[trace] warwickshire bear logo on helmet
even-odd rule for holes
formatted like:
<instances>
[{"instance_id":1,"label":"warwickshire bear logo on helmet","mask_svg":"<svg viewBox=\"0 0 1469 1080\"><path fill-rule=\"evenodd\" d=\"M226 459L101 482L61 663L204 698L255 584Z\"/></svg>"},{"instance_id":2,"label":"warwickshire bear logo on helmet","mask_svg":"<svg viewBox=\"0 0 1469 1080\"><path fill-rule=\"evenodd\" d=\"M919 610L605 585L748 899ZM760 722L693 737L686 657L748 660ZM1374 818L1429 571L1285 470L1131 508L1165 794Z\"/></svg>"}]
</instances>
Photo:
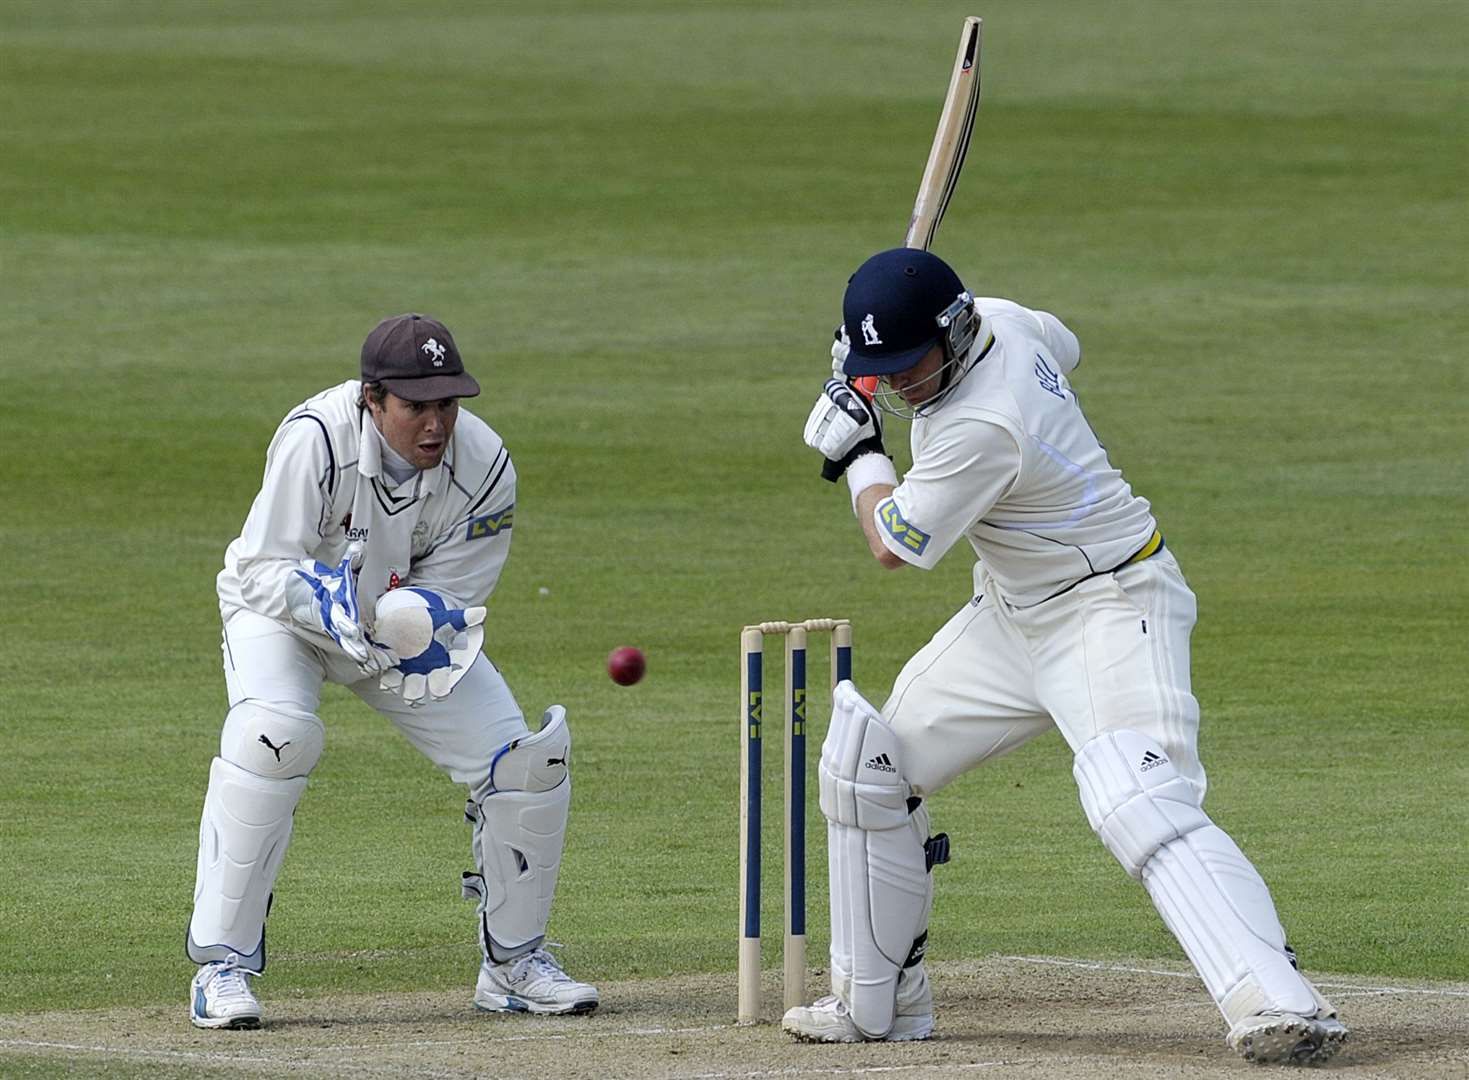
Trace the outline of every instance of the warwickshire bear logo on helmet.
<instances>
[{"instance_id":1,"label":"warwickshire bear logo on helmet","mask_svg":"<svg viewBox=\"0 0 1469 1080\"><path fill-rule=\"evenodd\" d=\"M920 249L896 248L873 255L849 279L842 307L846 327L860 327L860 337L854 337L842 369L849 378L890 375L906 371L918 363L937 344L944 344L945 363L938 391L920 409L936 404L964 373L954 366L963 362L980 330L981 320L957 274L941 258ZM877 394L874 399L886 411L902 415L913 415L893 401L891 392Z\"/></svg>"}]
</instances>

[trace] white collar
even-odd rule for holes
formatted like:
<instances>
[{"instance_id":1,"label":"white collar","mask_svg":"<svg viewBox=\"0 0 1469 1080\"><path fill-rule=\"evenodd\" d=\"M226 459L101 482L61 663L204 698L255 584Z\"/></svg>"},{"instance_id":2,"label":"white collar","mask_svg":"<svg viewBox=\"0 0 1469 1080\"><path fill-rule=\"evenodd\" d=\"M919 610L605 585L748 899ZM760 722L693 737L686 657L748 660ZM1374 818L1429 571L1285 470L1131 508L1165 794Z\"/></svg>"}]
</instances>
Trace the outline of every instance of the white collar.
<instances>
[{"instance_id":1,"label":"white collar","mask_svg":"<svg viewBox=\"0 0 1469 1080\"><path fill-rule=\"evenodd\" d=\"M363 408L362 413L362 426L360 434L359 461L359 471L363 476L379 479L387 489L395 493L411 484L427 480L427 489L431 490L442 463L429 470L418 470L393 450L381 433L373 419L370 410ZM389 467L396 469L400 466L414 470L401 482L394 479Z\"/></svg>"}]
</instances>

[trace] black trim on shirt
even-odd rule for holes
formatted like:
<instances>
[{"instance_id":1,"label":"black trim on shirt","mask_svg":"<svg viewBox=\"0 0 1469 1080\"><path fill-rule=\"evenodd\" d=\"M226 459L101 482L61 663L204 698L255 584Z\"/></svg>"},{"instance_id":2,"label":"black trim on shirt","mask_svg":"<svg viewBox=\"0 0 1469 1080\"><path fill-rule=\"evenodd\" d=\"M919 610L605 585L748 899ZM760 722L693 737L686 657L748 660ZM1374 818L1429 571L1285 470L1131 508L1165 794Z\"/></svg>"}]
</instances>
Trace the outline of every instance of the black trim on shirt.
<instances>
[{"instance_id":1,"label":"black trim on shirt","mask_svg":"<svg viewBox=\"0 0 1469 1080\"><path fill-rule=\"evenodd\" d=\"M370 485L381 507L389 517L395 516L415 505L419 500L418 491L412 496L400 498L393 496L386 488L380 478L372 477Z\"/></svg>"},{"instance_id":2,"label":"black trim on shirt","mask_svg":"<svg viewBox=\"0 0 1469 1080\"><path fill-rule=\"evenodd\" d=\"M308 419L317 424L321 431L325 443L329 458L328 478L327 482L328 494L334 496L337 476L337 468L335 456L326 424L321 418L309 412L301 412L287 418L285 424L301 419Z\"/></svg>"},{"instance_id":3,"label":"black trim on shirt","mask_svg":"<svg viewBox=\"0 0 1469 1080\"><path fill-rule=\"evenodd\" d=\"M470 517L485 503L494 492L510 461L508 449L502 446L501 450L490 467L490 472L494 473L493 478L489 478L489 472L487 472L488 485L479 499L470 506L466 512ZM495 467L498 462L500 468L496 472Z\"/></svg>"}]
</instances>

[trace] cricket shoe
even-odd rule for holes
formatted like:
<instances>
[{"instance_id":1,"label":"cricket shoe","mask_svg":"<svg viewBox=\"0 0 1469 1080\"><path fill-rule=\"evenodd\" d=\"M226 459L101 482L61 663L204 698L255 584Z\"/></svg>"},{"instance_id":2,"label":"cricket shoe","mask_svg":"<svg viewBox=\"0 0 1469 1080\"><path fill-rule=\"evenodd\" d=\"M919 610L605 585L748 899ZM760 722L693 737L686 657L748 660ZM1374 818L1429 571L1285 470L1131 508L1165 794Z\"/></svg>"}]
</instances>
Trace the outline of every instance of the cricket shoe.
<instances>
[{"instance_id":1,"label":"cricket shoe","mask_svg":"<svg viewBox=\"0 0 1469 1080\"><path fill-rule=\"evenodd\" d=\"M860 1031L849 1016L847 1006L835 995L826 996L807 1006L794 1007L784 1014L782 1028L798 1040L811 1042L850 1043L869 1041L915 1041L930 1038L934 1028L932 997L925 969L921 965L901 971L897 991L896 1014L892 1029L880 1039L872 1039Z\"/></svg>"},{"instance_id":2,"label":"cricket shoe","mask_svg":"<svg viewBox=\"0 0 1469 1080\"><path fill-rule=\"evenodd\" d=\"M1234 1026L1227 1037L1227 1044L1246 1060L1260 1064L1274 1064L1314 1066L1324 1064L1340 1050L1348 1036L1348 1030L1332 1011L1309 1018L1289 1013L1264 1013L1245 1018Z\"/></svg>"},{"instance_id":3,"label":"cricket shoe","mask_svg":"<svg viewBox=\"0 0 1469 1080\"><path fill-rule=\"evenodd\" d=\"M474 996L474 1005L483 1011L498 1012L526 1012L540 1014L582 1014L592 1012L600 1002L596 987L578 981L567 974L547 949L538 949L514 960L500 964L482 963L479 973Z\"/></svg>"},{"instance_id":4,"label":"cricket shoe","mask_svg":"<svg viewBox=\"0 0 1469 1080\"><path fill-rule=\"evenodd\" d=\"M226 960L207 963L201 966L191 982L190 1016L193 1026L209 1029L254 1029L261 1027L261 1006L249 987L248 979L259 974L238 966L238 956L231 954Z\"/></svg>"}]
</instances>

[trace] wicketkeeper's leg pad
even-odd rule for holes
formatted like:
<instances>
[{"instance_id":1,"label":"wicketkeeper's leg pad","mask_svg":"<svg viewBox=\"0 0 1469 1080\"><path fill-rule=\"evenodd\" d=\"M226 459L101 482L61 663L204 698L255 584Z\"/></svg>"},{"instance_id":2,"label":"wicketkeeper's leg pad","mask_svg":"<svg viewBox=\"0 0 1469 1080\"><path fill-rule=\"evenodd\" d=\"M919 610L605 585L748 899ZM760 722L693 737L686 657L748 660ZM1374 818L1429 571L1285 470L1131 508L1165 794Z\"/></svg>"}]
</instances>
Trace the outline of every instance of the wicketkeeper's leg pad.
<instances>
[{"instance_id":1,"label":"wicketkeeper's leg pad","mask_svg":"<svg viewBox=\"0 0 1469 1080\"><path fill-rule=\"evenodd\" d=\"M571 785L569 774L570 733L565 721L565 710L559 705L546 710L540 731L513 740L495 754L486 786L471 793L465 813L473 828L472 849L477 869L462 876L464 897L478 900L479 934L485 959L493 963L503 963L535 950L543 943L557 881L569 811Z\"/></svg>"},{"instance_id":2,"label":"wicketkeeper's leg pad","mask_svg":"<svg viewBox=\"0 0 1469 1080\"><path fill-rule=\"evenodd\" d=\"M238 702L230 708L221 733L220 757L229 763L259 776L286 779L307 776L318 762L324 747L324 727L318 717L306 711L276 704L267 704L248 698Z\"/></svg>"},{"instance_id":3,"label":"wicketkeeper's leg pad","mask_svg":"<svg viewBox=\"0 0 1469 1080\"><path fill-rule=\"evenodd\" d=\"M1289 1012L1308 1017L1316 1015L1319 998L1295 969L1269 890L1252 864L1223 830L1215 826L1199 805L1197 791L1177 772L1160 744L1136 731L1106 732L1083 745L1076 755L1073 771L1091 827L1128 872L1142 882L1160 913L1185 950L1230 1025L1261 1012Z\"/></svg>"},{"instance_id":4,"label":"wicketkeeper's leg pad","mask_svg":"<svg viewBox=\"0 0 1469 1080\"><path fill-rule=\"evenodd\" d=\"M264 927L273 885L291 834L294 809L308 783L305 776L281 779L257 775L217 757L212 762L201 823L193 911L186 939L186 952L198 964L238 955L241 968L261 972L266 962Z\"/></svg>"},{"instance_id":5,"label":"wicketkeeper's leg pad","mask_svg":"<svg viewBox=\"0 0 1469 1080\"><path fill-rule=\"evenodd\" d=\"M847 680L835 689L832 718L819 765L820 805L828 820L832 987L858 1028L867 1038L882 1039L894 1026L899 975L905 964L919 960L932 897L925 845L928 817L919 805L910 813L909 786L902 774L897 734Z\"/></svg>"}]
</instances>

